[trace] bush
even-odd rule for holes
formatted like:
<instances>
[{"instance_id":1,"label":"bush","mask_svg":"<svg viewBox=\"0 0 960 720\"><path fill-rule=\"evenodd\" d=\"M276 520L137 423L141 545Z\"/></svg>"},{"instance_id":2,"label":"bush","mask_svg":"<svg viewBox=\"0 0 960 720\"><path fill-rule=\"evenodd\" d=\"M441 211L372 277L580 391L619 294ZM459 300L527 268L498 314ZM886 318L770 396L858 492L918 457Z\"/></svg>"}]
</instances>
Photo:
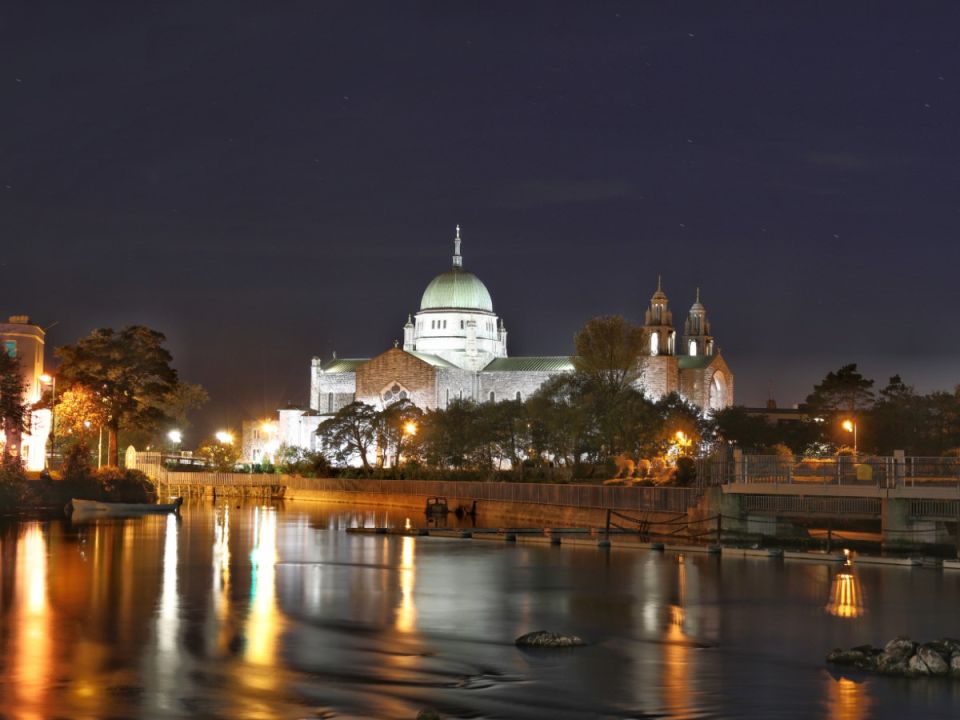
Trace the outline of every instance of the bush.
<instances>
[{"instance_id":1,"label":"bush","mask_svg":"<svg viewBox=\"0 0 960 720\"><path fill-rule=\"evenodd\" d=\"M137 470L114 468L102 468L94 473L93 479L99 486L103 494L109 501L130 503L145 502L156 502L157 498L156 486L145 474Z\"/></svg>"},{"instance_id":2,"label":"bush","mask_svg":"<svg viewBox=\"0 0 960 720\"><path fill-rule=\"evenodd\" d=\"M676 467L673 474L673 480L677 485L686 486L693 484L696 480L697 476L696 469L696 463L693 458L686 456L677 458Z\"/></svg>"},{"instance_id":3,"label":"bush","mask_svg":"<svg viewBox=\"0 0 960 720\"><path fill-rule=\"evenodd\" d=\"M28 482L22 468L16 463L6 463L0 466L0 512L6 513L14 511L21 507L28 492Z\"/></svg>"},{"instance_id":4,"label":"bush","mask_svg":"<svg viewBox=\"0 0 960 720\"><path fill-rule=\"evenodd\" d=\"M62 470L62 476L68 480L82 480L90 477L92 472L91 453L89 448L85 443L79 442L74 442L69 447L64 455Z\"/></svg>"}]
</instances>

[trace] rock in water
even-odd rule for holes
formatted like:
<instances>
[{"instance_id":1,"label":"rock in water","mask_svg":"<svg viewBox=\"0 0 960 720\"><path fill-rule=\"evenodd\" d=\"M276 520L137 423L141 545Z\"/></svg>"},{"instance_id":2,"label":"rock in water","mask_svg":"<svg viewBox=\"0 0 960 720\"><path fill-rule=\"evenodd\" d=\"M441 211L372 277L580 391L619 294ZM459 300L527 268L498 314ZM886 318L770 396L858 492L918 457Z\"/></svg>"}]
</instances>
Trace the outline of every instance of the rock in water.
<instances>
[{"instance_id":1,"label":"rock in water","mask_svg":"<svg viewBox=\"0 0 960 720\"><path fill-rule=\"evenodd\" d=\"M541 630L525 634L519 637L515 641L516 645L522 647L569 647L585 645L584 641L579 637L575 635L569 635L544 631Z\"/></svg>"},{"instance_id":2,"label":"rock in water","mask_svg":"<svg viewBox=\"0 0 960 720\"><path fill-rule=\"evenodd\" d=\"M960 655L952 655L950 662L950 672L953 677L960 677Z\"/></svg>"},{"instance_id":3,"label":"rock in water","mask_svg":"<svg viewBox=\"0 0 960 720\"><path fill-rule=\"evenodd\" d=\"M946 675L949 670L949 665L942 655L928 644L920 646L917 652L918 657L922 660L929 670L930 674L935 675Z\"/></svg>"},{"instance_id":4,"label":"rock in water","mask_svg":"<svg viewBox=\"0 0 960 720\"><path fill-rule=\"evenodd\" d=\"M838 665L851 666L865 670L873 670L877 669L877 659L880 655L880 650L867 646L860 646L849 650L845 650L838 648L829 653L826 659L827 662Z\"/></svg>"},{"instance_id":5,"label":"rock in water","mask_svg":"<svg viewBox=\"0 0 960 720\"><path fill-rule=\"evenodd\" d=\"M915 651L916 645L909 637L903 636L898 636L888 642L884 647L884 654L892 656L909 657L913 655Z\"/></svg>"},{"instance_id":6,"label":"rock in water","mask_svg":"<svg viewBox=\"0 0 960 720\"><path fill-rule=\"evenodd\" d=\"M908 674L916 676L931 675L930 670L919 655L913 655L908 662Z\"/></svg>"},{"instance_id":7,"label":"rock in water","mask_svg":"<svg viewBox=\"0 0 960 720\"><path fill-rule=\"evenodd\" d=\"M438 712L431 708L422 708L418 713L415 720L442 720L442 716Z\"/></svg>"}]
</instances>

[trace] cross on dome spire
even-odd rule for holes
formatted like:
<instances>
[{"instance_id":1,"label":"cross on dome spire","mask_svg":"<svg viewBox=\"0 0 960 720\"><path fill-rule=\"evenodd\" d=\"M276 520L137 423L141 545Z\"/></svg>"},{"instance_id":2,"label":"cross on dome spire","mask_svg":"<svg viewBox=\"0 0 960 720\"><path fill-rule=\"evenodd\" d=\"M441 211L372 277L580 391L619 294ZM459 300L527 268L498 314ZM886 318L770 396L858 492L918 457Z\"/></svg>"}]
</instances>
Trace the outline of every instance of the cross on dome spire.
<instances>
[{"instance_id":1,"label":"cross on dome spire","mask_svg":"<svg viewBox=\"0 0 960 720\"><path fill-rule=\"evenodd\" d=\"M456 226L456 231L454 243L453 267L462 267L461 245L460 228L459 223Z\"/></svg>"}]
</instances>

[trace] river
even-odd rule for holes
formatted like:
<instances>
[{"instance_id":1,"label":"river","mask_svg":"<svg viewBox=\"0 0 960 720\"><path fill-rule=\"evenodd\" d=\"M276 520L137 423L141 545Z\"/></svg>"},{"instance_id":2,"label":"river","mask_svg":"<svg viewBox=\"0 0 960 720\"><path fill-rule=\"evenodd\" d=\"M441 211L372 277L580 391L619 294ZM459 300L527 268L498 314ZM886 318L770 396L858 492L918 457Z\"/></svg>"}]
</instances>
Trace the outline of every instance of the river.
<instances>
[{"instance_id":1,"label":"river","mask_svg":"<svg viewBox=\"0 0 960 720\"><path fill-rule=\"evenodd\" d=\"M23 522L0 525L0 716L12 718L414 718L422 707L434 707L447 717L532 718L948 718L960 697L960 680L902 680L830 673L822 660L831 647L883 642L900 632L922 639L960 635L960 575L919 568L833 565L764 559L724 559L704 555L451 539L346 534L347 526L404 524L403 511L306 503L269 505L186 505L181 515L120 520ZM514 637L538 629L577 633L590 645L572 650L529 652L514 647Z\"/></svg>"}]
</instances>

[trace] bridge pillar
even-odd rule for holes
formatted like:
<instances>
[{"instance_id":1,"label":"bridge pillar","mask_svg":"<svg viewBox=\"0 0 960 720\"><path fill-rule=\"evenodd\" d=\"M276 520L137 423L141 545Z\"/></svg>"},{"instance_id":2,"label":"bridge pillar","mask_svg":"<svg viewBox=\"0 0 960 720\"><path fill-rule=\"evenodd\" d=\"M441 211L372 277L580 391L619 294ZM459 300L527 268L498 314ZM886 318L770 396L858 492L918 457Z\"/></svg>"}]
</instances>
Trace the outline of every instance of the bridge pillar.
<instances>
[{"instance_id":1,"label":"bridge pillar","mask_svg":"<svg viewBox=\"0 0 960 720\"><path fill-rule=\"evenodd\" d=\"M910 549L932 544L951 544L953 540L946 523L933 520L926 520L913 518L910 511L910 498L886 498L881 500L881 513L882 547L894 549Z\"/></svg>"}]
</instances>

